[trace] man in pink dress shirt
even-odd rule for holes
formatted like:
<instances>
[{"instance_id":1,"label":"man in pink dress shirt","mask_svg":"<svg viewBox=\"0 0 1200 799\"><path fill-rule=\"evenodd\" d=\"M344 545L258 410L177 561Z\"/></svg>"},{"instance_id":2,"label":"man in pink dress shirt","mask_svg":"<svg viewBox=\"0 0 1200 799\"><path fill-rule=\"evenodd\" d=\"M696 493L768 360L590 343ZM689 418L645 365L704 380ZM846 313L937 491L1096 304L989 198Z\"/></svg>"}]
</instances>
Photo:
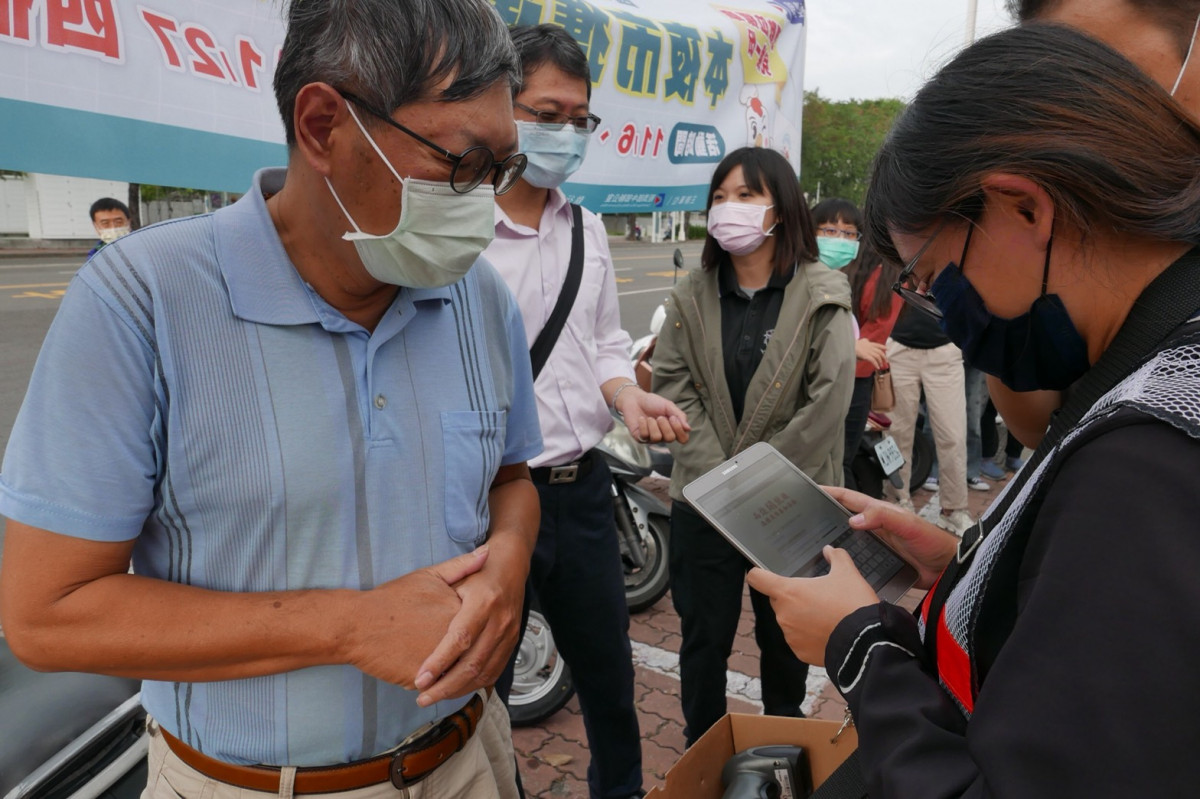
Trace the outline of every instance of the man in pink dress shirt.
<instances>
[{"instance_id":1,"label":"man in pink dress shirt","mask_svg":"<svg viewBox=\"0 0 1200 799\"><path fill-rule=\"evenodd\" d=\"M553 632L557 647L572 671L585 722L592 759L587 773L592 798L642 796L640 735L633 697L633 675L622 562L619 555L607 465L592 450L614 423L609 409L615 409L637 439L652 441L687 440L687 416L672 403L638 388L629 356L630 336L621 328L613 268L604 228L598 216L583 210L584 261L581 283L567 320L534 386L545 450L529 464L541 499L541 524L529 579ZM497 199L496 238L483 255L492 262L515 295L523 315L528 339L532 344L552 314L568 270L572 237L572 211L559 185L579 167L598 119L589 113L590 75L586 57L575 40L557 26L541 25L513 30L525 77L513 100L521 150L530 160L524 176L512 190Z\"/></svg>"}]
</instances>

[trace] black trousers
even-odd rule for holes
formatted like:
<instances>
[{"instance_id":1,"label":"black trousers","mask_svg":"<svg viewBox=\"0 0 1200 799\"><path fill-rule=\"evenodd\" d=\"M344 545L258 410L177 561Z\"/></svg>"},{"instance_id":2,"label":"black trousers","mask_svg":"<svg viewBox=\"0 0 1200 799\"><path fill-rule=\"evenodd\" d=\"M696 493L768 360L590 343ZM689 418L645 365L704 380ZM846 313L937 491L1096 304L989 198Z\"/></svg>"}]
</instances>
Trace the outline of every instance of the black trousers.
<instances>
[{"instance_id":1,"label":"black trousers","mask_svg":"<svg viewBox=\"0 0 1200 799\"><path fill-rule=\"evenodd\" d=\"M851 466L863 437L870 409L874 380L873 376L855 378L851 401L845 422L844 441L844 486L857 491L858 487L853 475Z\"/></svg>"},{"instance_id":2,"label":"black trousers","mask_svg":"<svg viewBox=\"0 0 1200 799\"><path fill-rule=\"evenodd\" d=\"M680 653L681 695L688 747L726 713L726 669L740 617L745 576L751 564L682 500L673 502L671 514L670 565L672 599L681 622L682 644ZM765 714L802 717L801 705L805 697L808 667L789 648L767 597L751 589L751 601L755 616L755 638L760 650L760 676Z\"/></svg>"},{"instance_id":3,"label":"black trousers","mask_svg":"<svg viewBox=\"0 0 1200 799\"><path fill-rule=\"evenodd\" d=\"M573 484L536 484L541 502L541 523L530 571L530 582L553 634L559 652L571 670L584 720L591 760L587 770L591 799L633 796L642 789L642 765L640 731L634 703L634 673L629 636L629 615L624 592L624 570L620 555L610 485L612 475L602 458L596 456L591 472Z\"/></svg>"}]
</instances>

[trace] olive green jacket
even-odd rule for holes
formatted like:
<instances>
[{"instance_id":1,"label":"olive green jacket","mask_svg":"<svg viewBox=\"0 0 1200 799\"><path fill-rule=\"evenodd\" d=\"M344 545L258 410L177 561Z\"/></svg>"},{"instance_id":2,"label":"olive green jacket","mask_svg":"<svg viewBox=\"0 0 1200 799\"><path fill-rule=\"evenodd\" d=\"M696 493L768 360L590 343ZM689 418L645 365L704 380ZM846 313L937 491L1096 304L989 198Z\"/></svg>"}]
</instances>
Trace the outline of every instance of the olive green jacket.
<instances>
[{"instance_id":1,"label":"olive green jacket","mask_svg":"<svg viewBox=\"0 0 1200 799\"><path fill-rule=\"evenodd\" d=\"M670 445L675 458L670 487L672 499L681 500L683 486L754 443L767 440L820 485L843 485L844 424L853 390L855 366L850 287L844 275L816 262L801 265L785 290L777 324L746 392L742 422L736 422L724 368L717 270L694 270L681 279L666 302L667 313L653 356L653 391L676 403L686 413L692 429L688 443Z\"/></svg>"}]
</instances>

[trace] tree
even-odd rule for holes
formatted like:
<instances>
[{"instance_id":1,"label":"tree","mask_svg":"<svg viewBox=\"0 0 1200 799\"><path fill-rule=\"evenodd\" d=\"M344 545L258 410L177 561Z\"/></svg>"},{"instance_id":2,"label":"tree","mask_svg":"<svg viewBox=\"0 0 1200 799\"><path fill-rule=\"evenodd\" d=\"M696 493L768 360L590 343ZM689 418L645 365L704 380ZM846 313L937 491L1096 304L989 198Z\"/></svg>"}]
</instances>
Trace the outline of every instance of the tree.
<instances>
[{"instance_id":1,"label":"tree","mask_svg":"<svg viewBox=\"0 0 1200 799\"><path fill-rule=\"evenodd\" d=\"M872 161L894 120L905 106L899 99L856 100L837 102L822 98L814 91L805 93L803 120L800 179L802 187L812 200L830 197L842 197L862 206L869 178Z\"/></svg>"}]
</instances>

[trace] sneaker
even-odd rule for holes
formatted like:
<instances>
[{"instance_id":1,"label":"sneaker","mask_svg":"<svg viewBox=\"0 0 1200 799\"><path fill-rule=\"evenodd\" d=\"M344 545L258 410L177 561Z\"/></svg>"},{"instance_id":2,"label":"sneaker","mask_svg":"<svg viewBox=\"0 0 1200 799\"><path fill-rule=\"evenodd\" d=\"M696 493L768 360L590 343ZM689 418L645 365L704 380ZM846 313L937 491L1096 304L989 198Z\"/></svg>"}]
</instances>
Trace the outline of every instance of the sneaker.
<instances>
[{"instance_id":1,"label":"sneaker","mask_svg":"<svg viewBox=\"0 0 1200 799\"><path fill-rule=\"evenodd\" d=\"M911 513L916 513L915 507L911 499L901 499L897 501L897 505L902 509Z\"/></svg>"},{"instance_id":2,"label":"sneaker","mask_svg":"<svg viewBox=\"0 0 1200 799\"><path fill-rule=\"evenodd\" d=\"M964 531L968 529L975 524L975 520L966 509L959 509L947 512L943 509L936 522L938 526L960 537Z\"/></svg>"},{"instance_id":3,"label":"sneaker","mask_svg":"<svg viewBox=\"0 0 1200 799\"><path fill-rule=\"evenodd\" d=\"M1007 474L1004 468L994 461L990 460L985 460L981 467L981 472L983 476L995 480L1004 480Z\"/></svg>"},{"instance_id":4,"label":"sneaker","mask_svg":"<svg viewBox=\"0 0 1200 799\"><path fill-rule=\"evenodd\" d=\"M981 491L987 491L991 489L992 485L979 477L968 478L967 483L969 489Z\"/></svg>"},{"instance_id":5,"label":"sneaker","mask_svg":"<svg viewBox=\"0 0 1200 799\"><path fill-rule=\"evenodd\" d=\"M926 479L922 486L923 489L928 491L935 492L939 490L939 482L937 476L931 476Z\"/></svg>"},{"instance_id":6,"label":"sneaker","mask_svg":"<svg viewBox=\"0 0 1200 799\"><path fill-rule=\"evenodd\" d=\"M1025 462L1024 460L1018 457L1006 457L1005 465L1008 470L1015 472L1019 471L1024 466Z\"/></svg>"}]
</instances>

